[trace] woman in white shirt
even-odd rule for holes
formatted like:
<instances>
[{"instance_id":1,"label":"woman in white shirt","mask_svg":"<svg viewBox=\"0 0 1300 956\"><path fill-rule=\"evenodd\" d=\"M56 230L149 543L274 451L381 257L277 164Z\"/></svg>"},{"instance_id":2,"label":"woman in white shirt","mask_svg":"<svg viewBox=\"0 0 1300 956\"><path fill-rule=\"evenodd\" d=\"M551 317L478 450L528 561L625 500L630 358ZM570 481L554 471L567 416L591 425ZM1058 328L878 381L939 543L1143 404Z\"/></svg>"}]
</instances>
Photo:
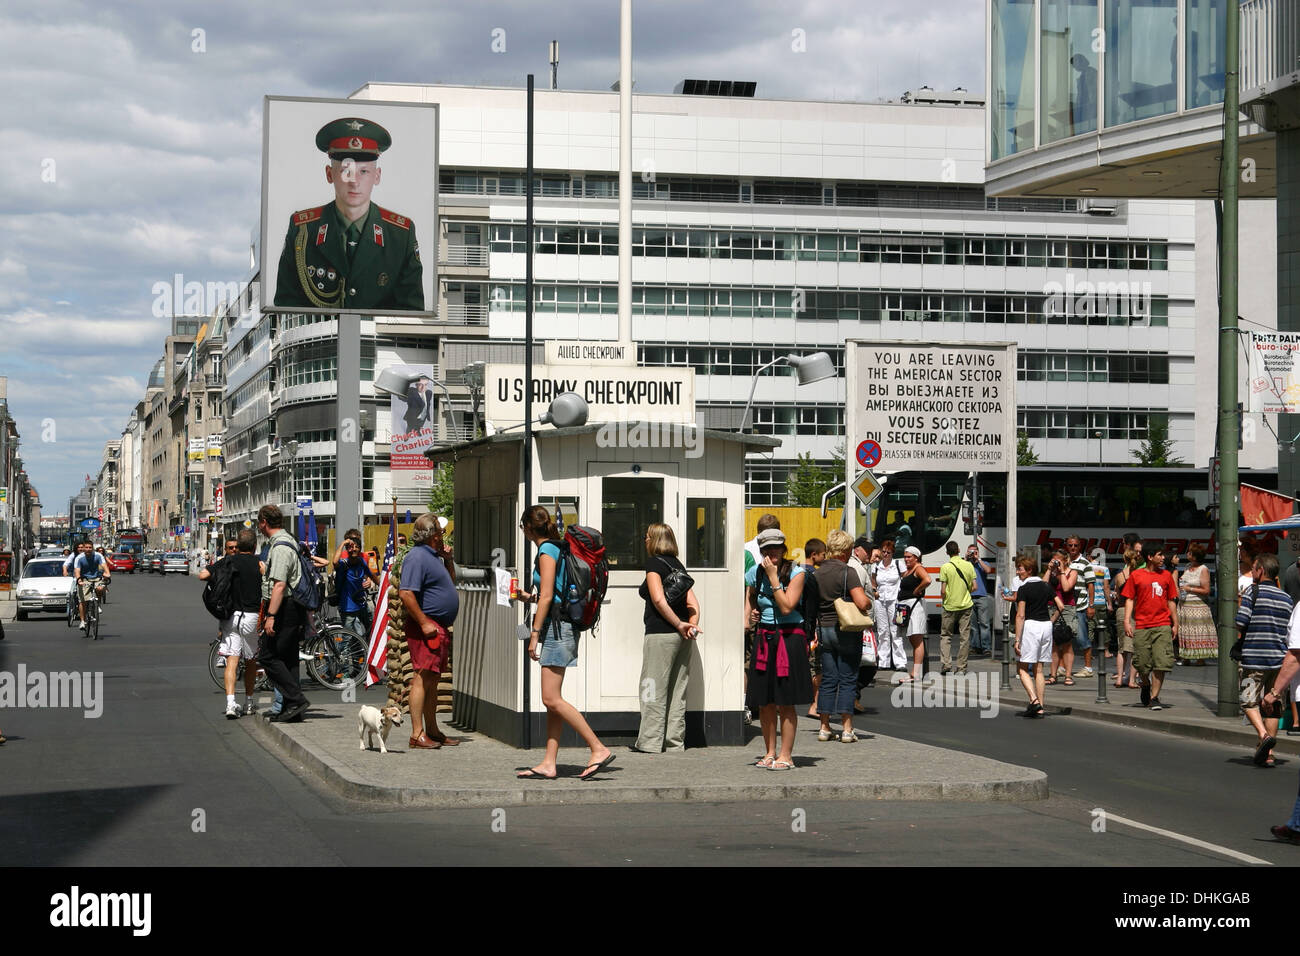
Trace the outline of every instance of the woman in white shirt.
<instances>
[{"instance_id":1,"label":"woman in white shirt","mask_svg":"<svg viewBox=\"0 0 1300 956\"><path fill-rule=\"evenodd\" d=\"M908 656L904 647L903 636L893 622L900 583L904 570L902 561L894 557L895 542L892 537L881 540L879 560L871 566L871 581L876 590L876 599L873 606L878 646L878 668L906 669L908 665Z\"/></svg>"}]
</instances>

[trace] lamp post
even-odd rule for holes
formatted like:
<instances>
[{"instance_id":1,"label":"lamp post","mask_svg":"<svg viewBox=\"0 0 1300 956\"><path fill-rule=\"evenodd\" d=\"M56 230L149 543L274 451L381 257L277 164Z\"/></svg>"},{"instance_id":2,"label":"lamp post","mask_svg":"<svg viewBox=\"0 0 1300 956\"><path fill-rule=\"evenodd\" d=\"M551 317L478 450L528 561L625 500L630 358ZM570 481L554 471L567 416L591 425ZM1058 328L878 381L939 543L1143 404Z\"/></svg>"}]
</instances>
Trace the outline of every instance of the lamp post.
<instances>
[{"instance_id":1,"label":"lamp post","mask_svg":"<svg viewBox=\"0 0 1300 956\"><path fill-rule=\"evenodd\" d=\"M759 378L764 371L779 364L789 365L795 369L799 385L804 385L835 377L836 369L833 361L827 352L817 352L805 356L789 354L781 356L762 366L755 373L739 430L741 433L749 429L749 416Z\"/></svg>"},{"instance_id":2,"label":"lamp post","mask_svg":"<svg viewBox=\"0 0 1300 956\"><path fill-rule=\"evenodd\" d=\"M1103 453L1102 448L1102 441L1103 433L1100 431L1095 431L1094 434L1098 441L1098 463L1100 467L1103 463L1102 458Z\"/></svg>"}]
</instances>

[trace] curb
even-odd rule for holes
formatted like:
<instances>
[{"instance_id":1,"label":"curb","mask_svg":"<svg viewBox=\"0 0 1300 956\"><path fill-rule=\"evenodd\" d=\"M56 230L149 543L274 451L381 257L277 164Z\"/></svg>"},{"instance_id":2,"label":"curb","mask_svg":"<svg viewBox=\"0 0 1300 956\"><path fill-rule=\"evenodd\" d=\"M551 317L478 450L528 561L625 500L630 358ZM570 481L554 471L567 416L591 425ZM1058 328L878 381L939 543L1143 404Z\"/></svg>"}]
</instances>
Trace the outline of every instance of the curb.
<instances>
[{"instance_id":1,"label":"curb","mask_svg":"<svg viewBox=\"0 0 1300 956\"><path fill-rule=\"evenodd\" d=\"M779 801L792 799L817 800L996 802L1022 802L1049 798L1047 774L1031 768L1019 768L1024 779L992 781L959 781L902 783L790 783L761 785L728 784L685 786L598 786L577 781L529 787L475 788L415 788L381 787L366 783L330 759L307 748L283 730L259 717L249 732L268 748L303 765L339 795L357 803L405 808L487 808L552 805L584 805L626 803Z\"/></svg>"}]
</instances>

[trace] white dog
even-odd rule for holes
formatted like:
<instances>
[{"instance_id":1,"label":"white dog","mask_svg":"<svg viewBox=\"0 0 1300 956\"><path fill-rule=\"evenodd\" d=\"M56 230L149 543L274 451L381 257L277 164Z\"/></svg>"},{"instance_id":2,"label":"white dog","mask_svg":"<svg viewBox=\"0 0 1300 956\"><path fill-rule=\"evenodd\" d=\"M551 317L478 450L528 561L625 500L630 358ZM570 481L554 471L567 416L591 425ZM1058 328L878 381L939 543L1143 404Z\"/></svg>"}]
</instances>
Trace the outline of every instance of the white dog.
<instances>
[{"instance_id":1,"label":"white dog","mask_svg":"<svg viewBox=\"0 0 1300 956\"><path fill-rule=\"evenodd\" d=\"M389 706L381 709L364 704L358 711L358 730L360 741L359 749L364 750L373 747L375 738L378 738L381 753L387 753L385 743L390 727L402 724L402 713L397 707Z\"/></svg>"}]
</instances>

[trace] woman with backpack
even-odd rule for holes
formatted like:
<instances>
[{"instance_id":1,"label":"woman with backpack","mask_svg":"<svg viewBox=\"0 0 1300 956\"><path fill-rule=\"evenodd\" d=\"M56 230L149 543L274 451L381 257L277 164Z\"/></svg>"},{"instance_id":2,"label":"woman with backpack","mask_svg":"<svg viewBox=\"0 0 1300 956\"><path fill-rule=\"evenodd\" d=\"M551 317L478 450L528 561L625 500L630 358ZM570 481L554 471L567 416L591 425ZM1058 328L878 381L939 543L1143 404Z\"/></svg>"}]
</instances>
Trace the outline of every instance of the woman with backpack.
<instances>
[{"instance_id":1,"label":"woman with backpack","mask_svg":"<svg viewBox=\"0 0 1300 956\"><path fill-rule=\"evenodd\" d=\"M794 563L786 557L785 537L779 529L771 528L760 533L756 539L762 561L746 573L746 621L758 612L754 651L747 683L746 706L752 711L758 709L766 753L755 765L768 770L783 771L794 769L792 751L797 728L796 707L812 703L812 686L801 603L805 575L803 565ZM778 710L781 723L781 751L775 751Z\"/></svg>"},{"instance_id":2,"label":"woman with backpack","mask_svg":"<svg viewBox=\"0 0 1300 956\"><path fill-rule=\"evenodd\" d=\"M634 750L644 753L685 750L686 697L692 642L698 638L700 609L693 590L693 583L679 559L675 536L670 526L655 522L649 526L645 538L647 557L644 581L638 593L645 603L643 657L640 682L641 720Z\"/></svg>"},{"instance_id":3,"label":"woman with backpack","mask_svg":"<svg viewBox=\"0 0 1300 956\"><path fill-rule=\"evenodd\" d=\"M519 591L519 597L527 603L538 603L530 628L528 655L541 666L542 701L547 711L547 743L542 763L516 774L519 779L556 779L559 740L565 722L584 740L591 750L589 762L580 776L584 780L592 778L614 761L614 755L594 733L579 710L563 699L562 686L565 669L577 665L577 636L570 622L563 620L561 612L563 598L556 577L561 577L562 543L558 529L546 507L537 505L524 510L519 527L537 549L532 578L533 591Z\"/></svg>"}]
</instances>

